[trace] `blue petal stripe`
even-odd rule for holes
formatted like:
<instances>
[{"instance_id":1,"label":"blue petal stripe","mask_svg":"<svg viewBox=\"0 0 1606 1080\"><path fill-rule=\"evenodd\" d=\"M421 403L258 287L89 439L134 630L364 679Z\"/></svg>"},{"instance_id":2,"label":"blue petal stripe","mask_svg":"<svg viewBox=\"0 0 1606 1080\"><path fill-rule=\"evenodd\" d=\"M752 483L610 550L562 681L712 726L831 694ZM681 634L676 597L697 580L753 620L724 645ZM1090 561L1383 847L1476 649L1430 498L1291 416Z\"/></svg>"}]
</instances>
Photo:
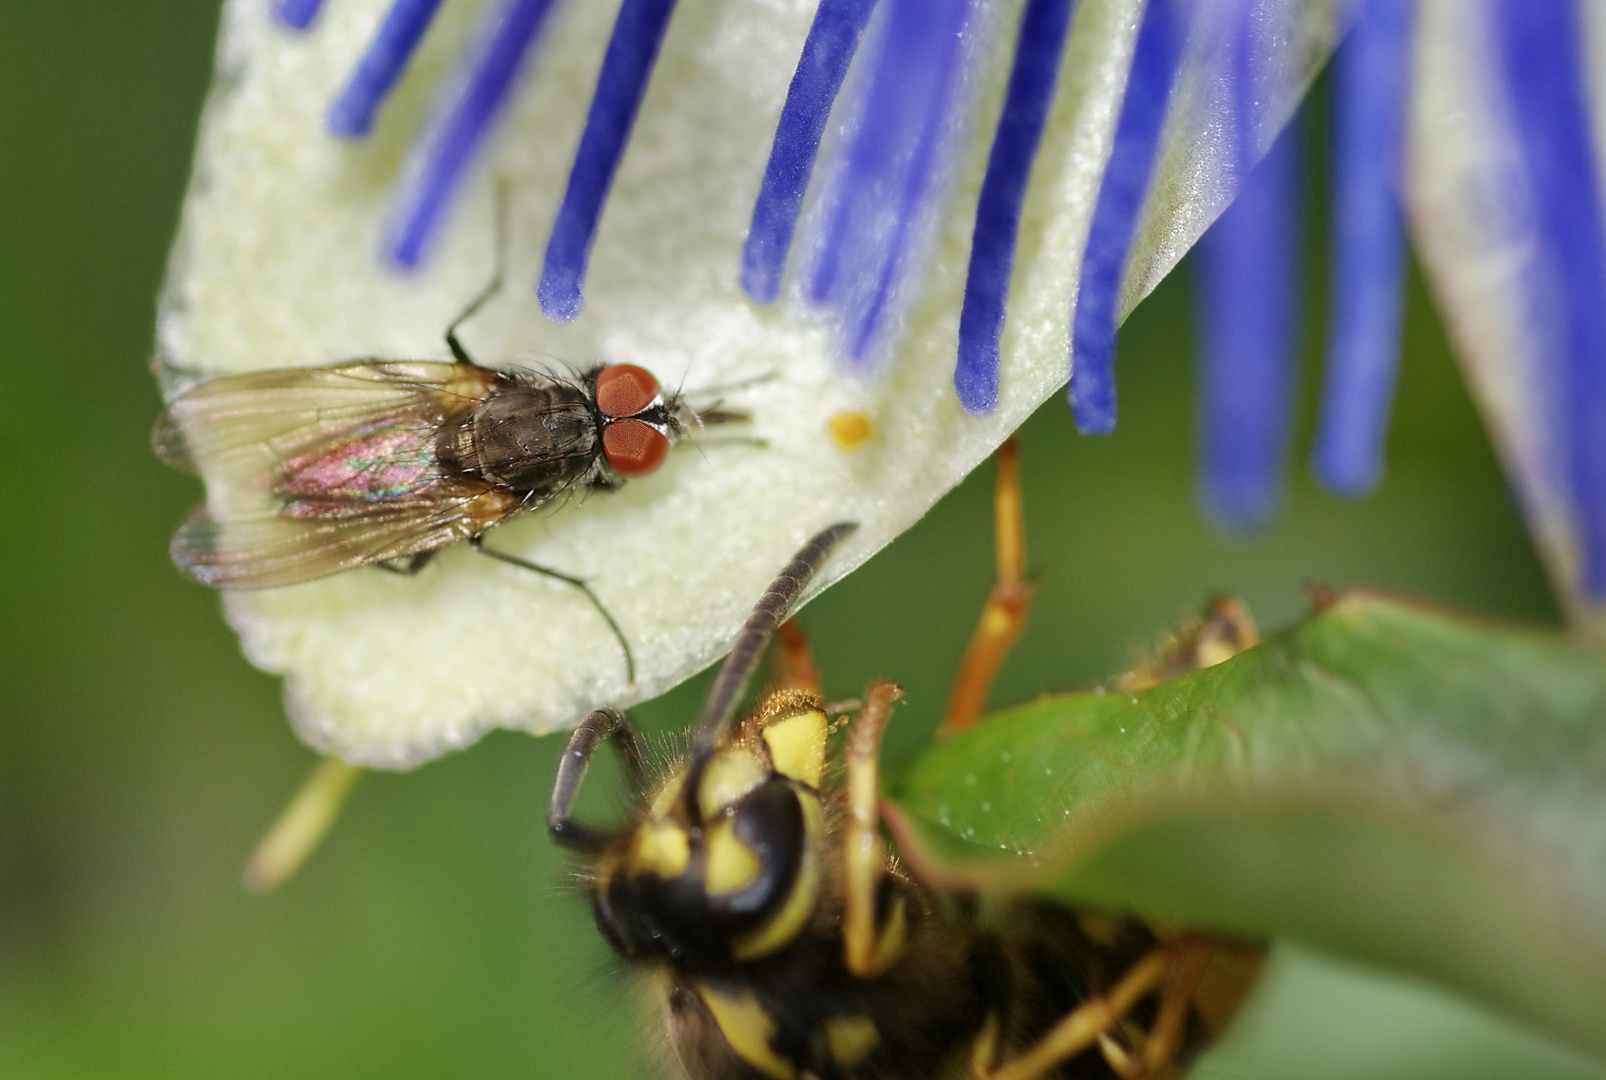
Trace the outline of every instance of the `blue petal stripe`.
<instances>
[{"instance_id":1,"label":"blue petal stripe","mask_svg":"<svg viewBox=\"0 0 1606 1080\"><path fill-rule=\"evenodd\" d=\"M1083 260L1073 318L1070 398L1078 428L1085 434L1108 434L1115 427L1116 409L1113 369L1117 309L1126 261L1152 173L1171 87L1180 58L1183 28L1170 0L1147 0L1110 156L1099 190Z\"/></svg>"},{"instance_id":2,"label":"blue petal stripe","mask_svg":"<svg viewBox=\"0 0 1606 1080\"><path fill-rule=\"evenodd\" d=\"M1549 354L1540 380L1553 386L1552 410L1533 420L1555 434L1581 555L1581 584L1588 597L1606 601L1606 233L1596 161L1597 150L1581 49L1584 36L1576 6L1566 0L1505 0L1492 6L1514 117L1514 127L1530 187L1540 246L1527 280L1534 332Z\"/></svg>"},{"instance_id":3,"label":"blue petal stripe","mask_svg":"<svg viewBox=\"0 0 1606 1080\"><path fill-rule=\"evenodd\" d=\"M604 202L629 135L674 5L674 0L623 0L608 44L563 201L554 223L537 292L544 314L555 322L569 322L576 318L583 303L582 290L589 255Z\"/></svg>"},{"instance_id":4,"label":"blue petal stripe","mask_svg":"<svg viewBox=\"0 0 1606 1080\"><path fill-rule=\"evenodd\" d=\"M1280 497L1297 360L1297 309L1300 266L1297 235L1300 126L1292 123L1250 174L1232 205L1202 238L1196 276L1201 312L1201 489L1206 508L1219 523L1235 530L1265 525L1274 514Z\"/></svg>"},{"instance_id":5,"label":"blue petal stripe","mask_svg":"<svg viewBox=\"0 0 1606 1080\"><path fill-rule=\"evenodd\" d=\"M500 0L471 50L454 91L445 100L446 106L412 150L400 196L393 210L386 246L389 256L402 268L416 268L485 136L508 97L532 45L540 33L556 0Z\"/></svg>"},{"instance_id":6,"label":"blue petal stripe","mask_svg":"<svg viewBox=\"0 0 1606 1080\"><path fill-rule=\"evenodd\" d=\"M965 295L960 318L955 387L964 409L975 415L989 414L996 406L1001 362L999 348L1022 207L1032 166L1054 94L1073 7L1072 0L1029 0L1023 18L1002 114L991 151L978 202Z\"/></svg>"},{"instance_id":7,"label":"blue petal stripe","mask_svg":"<svg viewBox=\"0 0 1606 1080\"><path fill-rule=\"evenodd\" d=\"M1414 0L1367 0L1334 62L1334 231L1333 278L1325 388L1313 457L1316 475L1327 488L1341 495L1360 496L1374 487L1379 477L1398 364L1404 248L1403 229L1396 191L1401 172Z\"/></svg>"},{"instance_id":8,"label":"blue petal stripe","mask_svg":"<svg viewBox=\"0 0 1606 1080\"><path fill-rule=\"evenodd\" d=\"M804 293L813 304L835 311L841 322L842 348L850 360L861 363L870 359L903 295L901 287L914 267L914 249L930 223L932 202L940 190L952 144L976 0L887 0L865 76L855 97L851 132L838 152L819 222Z\"/></svg>"},{"instance_id":9,"label":"blue petal stripe","mask_svg":"<svg viewBox=\"0 0 1606 1080\"><path fill-rule=\"evenodd\" d=\"M784 266L827 120L877 0L821 0L787 93L742 256L741 281L744 291L755 301L768 304L776 299Z\"/></svg>"},{"instance_id":10,"label":"blue petal stripe","mask_svg":"<svg viewBox=\"0 0 1606 1080\"><path fill-rule=\"evenodd\" d=\"M439 8L441 0L394 0L369 46L326 115L325 126L330 133L341 138L359 138L369 133L375 113L396 84Z\"/></svg>"},{"instance_id":11,"label":"blue petal stripe","mask_svg":"<svg viewBox=\"0 0 1606 1080\"><path fill-rule=\"evenodd\" d=\"M1197 272L1201 338L1201 423L1200 486L1206 510L1225 528L1244 529L1265 525L1273 516L1280 498L1297 361L1299 260L1298 243L1298 189L1302 123L1291 122L1256 166L1250 167L1262 119L1257 108L1260 59L1255 45L1261 29L1254 0L1231 0L1238 9L1227 14L1225 50L1232 119L1226 132L1242 184L1235 200L1201 240Z\"/></svg>"},{"instance_id":12,"label":"blue petal stripe","mask_svg":"<svg viewBox=\"0 0 1606 1080\"><path fill-rule=\"evenodd\" d=\"M298 31L304 31L308 29L316 17L324 0L275 0L273 7L274 13L280 23L287 28Z\"/></svg>"}]
</instances>

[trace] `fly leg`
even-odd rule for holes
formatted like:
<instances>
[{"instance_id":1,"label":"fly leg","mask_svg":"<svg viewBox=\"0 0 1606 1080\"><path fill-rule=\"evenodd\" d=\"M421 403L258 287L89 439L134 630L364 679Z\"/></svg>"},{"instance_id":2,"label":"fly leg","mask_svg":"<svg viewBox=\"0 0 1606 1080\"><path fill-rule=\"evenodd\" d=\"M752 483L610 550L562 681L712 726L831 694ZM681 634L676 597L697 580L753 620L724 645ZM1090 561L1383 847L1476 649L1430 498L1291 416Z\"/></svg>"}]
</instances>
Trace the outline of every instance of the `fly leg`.
<instances>
[{"instance_id":1,"label":"fly leg","mask_svg":"<svg viewBox=\"0 0 1606 1080\"><path fill-rule=\"evenodd\" d=\"M1026 560L1023 507L1019 474L1019 451L1017 438L1012 437L999 447L996 457L995 515L996 579L953 685L939 734L953 734L970 726L981 714L997 673L1025 626L1032 586L1025 578Z\"/></svg>"},{"instance_id":2,"label":"fly leg","mask_svg":"<svg viewBox=\"0 0 1606 1080\"><path fill-rule=\"evenodd\" d=\"M403 576L416 576L433 558L438 552L437 548L382 561L372 564L380 569Z\"/></svg>"},{"instance_id":3,"label":"fly leg","mask_svg":"<svg viewBox=\"0 0 1606 1080\"><path fill-rule=\"evenodd\" d=\"M612 615L584 580L512 555L490 549L484 546L482 537L476 536L469 540L470 545L478 552L501 562L528 570L566 583L578 589L587 597L604 619L621 646L627 667L627 678L632 685L635 681L635 670L632 652L622 630Z\"/></svg>"},{"instance_id":4,"label":"fly leg","mask_svg":"<svg viewBox=\"0 0 1606 1080\"><path fill-rule=\"evenodd\" d=\"M499 180L497 185L495 209L495 226L496 234L495 267L491 280L482 290L448 326L444 334L445 341L456 362L477 366L457 336L458 328L499 292L503 285L506 256L507 222L507 186L505 180Z\"/></svg>"},{"instance_id":5,"label":"fly leg","mask_svg":"<svg viewBox=\"0 0 1606 1080\"><path fill-rule=\"evenodd\" d=\"M901 697L901 690L891 682L879 681L868 687L862 709L852 724L846 762L846 790L848 819L844 832L844 963L851 973L861 978L871 978L887 970L902 954L907 932L906 900L896 894L885 918L878 926L877 905L887 852L879 831L879 754L882 735L894 702Z\"/></svg>"}]
</instances>

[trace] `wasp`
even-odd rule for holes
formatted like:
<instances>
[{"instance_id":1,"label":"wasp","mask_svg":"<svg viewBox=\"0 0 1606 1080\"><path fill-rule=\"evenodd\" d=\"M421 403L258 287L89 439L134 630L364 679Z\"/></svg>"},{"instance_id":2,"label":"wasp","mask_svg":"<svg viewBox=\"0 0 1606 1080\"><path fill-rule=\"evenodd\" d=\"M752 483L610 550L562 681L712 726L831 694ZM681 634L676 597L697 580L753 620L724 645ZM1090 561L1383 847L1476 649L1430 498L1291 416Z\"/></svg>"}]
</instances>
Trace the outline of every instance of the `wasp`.
<instances>
[{"instance_id":1,"label":"wasp","mask_svg":"<svg viewBox=\"0 0 1606 1080\"><path fill-rule=\"evenodd\" d=\"M835 740L805 636L784 617L833 547L855 527L844 522L811 539L762 596L713 683L684 759L656 779L649 777L641 741L625 713L598 709L576 729L560 762L546 820L551 837L579 854L596 924L616 953L656 988L672 1053L690 1080L1038 1080L1054 1076L1156 1080L1176 1072L1234 1013L1260 970L1259 948L1193 933L1162 933L1135 917L1065 907L1042 899L959 896L920 880L889 850L880 830L878 760L881 734L900 693L890 681L870 685L843 740ZM945 728L954 731L975 720L999 662L1022 626L1030 586L1017 573L1025 561L1013 449L999 460L1000 576L962 667ZM572 812L589 763L605 739L615 744L640 805L622 827L606 829L577 820ZM775 634L781 634L778 683L746 716L736 716L745 687Z\"/></svg>"},{"instance_id":2,"label":"wasp","mask_svg":"<svg viewBox=\"0 0 1606 1080\"><path fill-rule=\"evenodd\" d=\"M582 579L484 546L484 536L493 526L571 492L613 488L657 470L673 445L702 424L746 419L742 414L713 408L698 413L677 393L666 393L654 374L635 364L608 364L576 377L483 367L471 358L456 330L501 288L500 269L490 284L447 328L444 339L455 362L364 360L334 366L271 370L211 379L178 396L157 418L151 441L166 462L207 479L208 501L179 528L169 549L178 568L196 581L225 590L291 585L371 563L405 574L417 573L441 548L464 541L487 556L571 584L589 597L621 643L632 682L634 658L616 621Z\"/></svg>"}]
</instances>

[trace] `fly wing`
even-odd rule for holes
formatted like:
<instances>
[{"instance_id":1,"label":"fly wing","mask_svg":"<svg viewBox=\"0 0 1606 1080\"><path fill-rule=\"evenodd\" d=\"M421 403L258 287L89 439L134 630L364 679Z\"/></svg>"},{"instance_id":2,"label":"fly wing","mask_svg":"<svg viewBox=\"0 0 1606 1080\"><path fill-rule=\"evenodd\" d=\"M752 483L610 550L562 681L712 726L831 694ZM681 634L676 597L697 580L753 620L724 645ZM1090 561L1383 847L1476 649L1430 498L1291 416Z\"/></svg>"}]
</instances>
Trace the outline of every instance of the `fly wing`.
<instances>
[{"instance_id":1,"label":"fly wing","mask_svg":"<svg viewBox=\"0 0 1606 1080\"><path fill-rule=\"evenodd\" d=\"M207 503L177 533L170 548L176 565L194 579L221 588L251 588L291 584L369 563L416 554L474 536L520 506L520 499L474 480L444 475L435 455L435 435L444 421L484 400L501 376L470 365L427 362L366 362L334 367L259 372L211 380L178 397L159 418L152 436L157 452L169 462L199 473L207 483Z\"/></svg>"},{"instance_id":2,"label":"fly wing","mask_svg":"<svg viewBox=\"0 0 1606 1080\"><path fill-rule=\"evenodd\" d=\"M312 451L327 440L390 419L437 418L471 407L486 396L498 377L495 372L453 363L370 361L330 367L262 371L208 380L175 399L157 420L151 438L157 454L172 465L208 478L237 483L271 471L277 464Z\"/></svg>"},{"instance_id":3,"label":"fly wing","mask_svg":"<svg viewBox=\"0 0 1606 1080\"><path fill-rule=\"evenodd\" d=\"M471 538L520 508L521 499L474 482L446 479L404 499L357 504L340 516L295 516L286 509L249 516L218 516L212 507L199 508L176 534L170 549L174 561L189 577L217 588L264 588L297 583L359 566L414 555Z\"/></svg>"}]
</instances>

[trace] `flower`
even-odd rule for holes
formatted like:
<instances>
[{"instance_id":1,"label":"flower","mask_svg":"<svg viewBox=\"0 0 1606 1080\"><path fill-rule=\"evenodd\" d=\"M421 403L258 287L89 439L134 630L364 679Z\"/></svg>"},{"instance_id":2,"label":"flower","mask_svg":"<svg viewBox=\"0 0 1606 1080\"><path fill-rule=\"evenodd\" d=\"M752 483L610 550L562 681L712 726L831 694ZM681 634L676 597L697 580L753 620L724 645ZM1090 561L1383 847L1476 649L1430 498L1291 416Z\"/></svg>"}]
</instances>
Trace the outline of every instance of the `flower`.
<instances>
[{"instance_id":1,"label":"flower","mask_svg":"<svg viewBox=\"0 0 1606 1080\"><path fill-rule=\"evenodd\" d=\"M493 545L588 579L634 645L640 671L631 684L606 627L577 592L454 550L418 579L361 571L286 589L227 596L227 610L255 663L287 675L291 716L308 742L356 762L404 768L503 725L539 732L572 724L590 708L650 698L717 658L770 575L802 538L834 519L863 524L819 586L843 575L911 524L1069 378L1076 423L1093 433L1114 425L1116 325L1232 204L1205 242L1203 488L1207 506L1227 525L1254 525L1275 511L1292 377L1295 155L1287 121L1357 11L1342 0L983 0L622 0L618 6L535 0L279 0L272 20L251 0L232 0L158 332L171 390L201 374L333 362L354 356L442 358L441 330L492 274L498 179L510 190L510 289L462 329L483 362L640 363L690 388L726 385L763 445L708 439L647 480L497 529ZM1367 0L1341 64L1339 311L1317 457L1318 473L1336 490L1359 493L1375 478L1390 395L1402 240L1391 187L1403 156L1416 235L1455 325L1513 308L1489 276L1468 274L1464 256L1512 237L1465 219L1469 172L1514 144L1491 141L1489 110L1440 119L1455 79L1495 80L1466 69L1477 27L1523 23L1503 0L1421 0L1413 35L1409 0ZM1500 396L1533 373L1479 340L1467 355L1512 466L1560 578L1580 581L1589 455L1562 481L1531 417Z\"/></svg>"},{"instance_id":2,"label":"flower","mask_svg":"<svg viewBox=\"0 0 1606 1080\"><path fill-rule=\"evenodd\" d=\"M1606 325L1606 241L1602 228L1599 133L1606 88L1600 81L1598 12L1590 5L1492 0L1465 6L1449 0L1420 0L1417 23L1406 176L1407 204L1419 251L1479 405L1487 419L1552 580L1576 625L1598 636L1606 631Z\"/></svg>"}]
</instances>

